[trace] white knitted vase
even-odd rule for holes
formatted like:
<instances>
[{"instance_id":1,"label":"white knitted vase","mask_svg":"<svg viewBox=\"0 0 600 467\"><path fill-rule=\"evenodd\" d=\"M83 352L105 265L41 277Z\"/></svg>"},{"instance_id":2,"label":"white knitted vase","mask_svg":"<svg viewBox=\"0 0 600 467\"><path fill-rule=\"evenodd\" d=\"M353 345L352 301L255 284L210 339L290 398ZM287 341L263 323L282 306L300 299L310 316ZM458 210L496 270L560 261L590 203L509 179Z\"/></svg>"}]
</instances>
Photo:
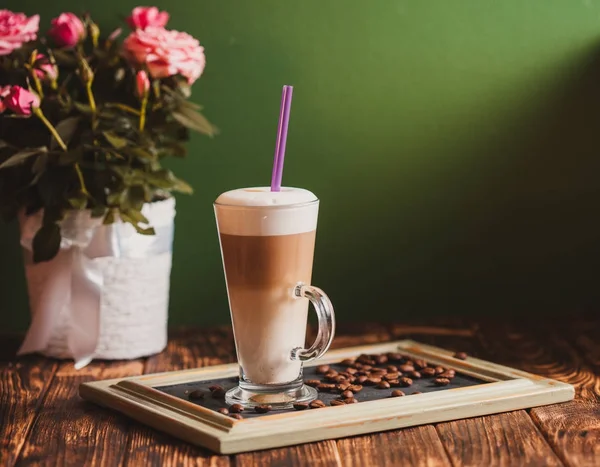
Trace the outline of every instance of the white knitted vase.
<instances>
[{"instance_id":1,"label":"white knitted vase","mask_svg":"<svg viewBox=\"0 0 600 467\"><path fill-rule=\"evenodd\" d=\"M74 340L84 340L88 328L80 323L91 322L90 328L97 326L91 334L96 341L88 358L80 359L79 367L85 366L92 359L131 359L154 354L163 350L167 343L167 325L175 202L173 198L145 205L142 211L156 231L156 236L139 235L129 224L95 225L92 229L91 239L81 250L86 256L84 265L101 277L101 286L97 290L100 300L94 302L97 306L82 307L74 305L87 302L63 298L63 292L55 290L61 286L74 298L73 288L78 286L76 281L56 282L55 276L77 267L69 249L62 249L55 259L45 263L32 264L30 251L26 251L26 272L30 305L32 316L32 324L20 353L38 352L53 357L78 359L77 345L73 344ZM77 230L91 219L80 219L82 213L76 212ZM49 311L48 302L61 303ZM52 313L52 318L39 315ZM72 278L77 272L70 271Z\"/></svg>"}]
</instances>

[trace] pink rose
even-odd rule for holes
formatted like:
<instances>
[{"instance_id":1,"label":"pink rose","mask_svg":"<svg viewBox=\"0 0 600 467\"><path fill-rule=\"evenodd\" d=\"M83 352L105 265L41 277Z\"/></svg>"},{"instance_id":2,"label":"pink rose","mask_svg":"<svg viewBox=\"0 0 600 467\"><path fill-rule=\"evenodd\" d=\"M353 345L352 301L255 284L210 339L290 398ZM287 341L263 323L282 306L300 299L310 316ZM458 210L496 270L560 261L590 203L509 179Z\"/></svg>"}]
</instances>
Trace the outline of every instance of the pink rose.
<instances>
[{"instance_id":1,"label":"pink rose","mask_svg":"<svg viewBox=\"0 0 600 467\"><path fill-rule=\"evenodd\" d=\"M169 19L169 14L166 12L161 12L155 7L145 7L141 6L133 9L131 15L127 18L127 22L132 29L145 29L150 26L157 27L165 27Z\"/></svg>"},{"instance_id":2,"label":"pink rose","mask_svg":"<svg viewBox=\"0 0 600 467\"><path fill-rule=\"evenodd\" d=\"M74 47L85 35L85 26L78 16L72 13L68 12L66 13L62 13L58 18L54 18L51 22L52 26L48 34L52 37L56 44L60 47Z\"/></svg>"},{"instance_id":3,"label":"pink rose","mask_svg":"<svg viewBox=\"0 0 600 467\"><path fill-rule=\"evenodd\" d=\"M39 107L40 103L39 97L35 94L19 86L12 86L7 96L4 98L3 102L6 107L16 113L22 115L31 115L31 107Z\"/></svg>"},{"instance_id":4,"label":"pink rose","mask_svg":"<svg viewBox=\"0 0 600 467\"><path fill-rule=\"evenodd\" d=\"M38 54L36 57L36 68L35 72L37 77L42 80L46 79L52 80L56 80L58 76L58 69L55 65L50 62L46 56L42 54Z\"/></svg>"},{"instance_id":5,"label":"pink rose","mask_svg":"<svg viewBox=\"0 0 600 467\"><path fill-rule=\"evenodd\" d=\"M0 114L4 112L6 109L6 107L4 103L4 99L10 92L11 88L10 84L6 86L0 86Z\"/></svg>"},{"instance_id":6,"label":"pink rose","mask_svg":"<svg viewBox=\"0 0 600 467\"><path fill-rule=\"evenodd\" d=\"M200 77L205 67L205 60L204 49L195 38L186 33L177 31L167 30L161 27L149 27L144 30L138 29L132 32L125 40L123 44L124 49L130 58L139 65L145 65L153 78L162 78L179 74L185 77L190 84Z\"/></svg>"},{"instance_id":7,"label":"pink rose","mask_svg":"<svg viewBox=\"0 0 600 467\"><path fill-rule=\"evenodd\" d=\"M147 75L145 71L142 70L137 72L136 79L136 90L138 97L142 98L146 95L150 88L150 82Z\"/></svg>"},{"instance_id":8,"label":"pink rose","mask_svg":"<svg viewBox=\"0 0 600 467\"><path fill-rule=\"evenodd\" d=\"M29 18L22 13L14 13L8 10L0 10L0 56L7 55L19 48L25 43L36 39L39 26L39 15L35 15Z\"/></svg>"}]
</instances>

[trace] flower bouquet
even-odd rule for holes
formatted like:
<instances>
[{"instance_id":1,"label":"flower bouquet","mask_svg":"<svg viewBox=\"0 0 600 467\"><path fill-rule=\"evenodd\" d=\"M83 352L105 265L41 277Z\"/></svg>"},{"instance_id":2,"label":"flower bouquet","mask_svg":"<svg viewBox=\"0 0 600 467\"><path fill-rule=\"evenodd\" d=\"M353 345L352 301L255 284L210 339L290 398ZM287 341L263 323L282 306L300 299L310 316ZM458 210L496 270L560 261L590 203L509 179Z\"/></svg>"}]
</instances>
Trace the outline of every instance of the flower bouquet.
<instances>
[{"instance_id":1,"label":"flower bouquet","mask_svg":"<svg viewBox=\"0 0 600 467\"><path fill-rule=\"evenodd\" d=\"M201 108L188 100L192 85L201 75L205 66L204 48L188 33L165 29L170 16L154 7L137 7L126 20L131 30L121 43L121 28L104 37L92 18L65 12L53 20L46 36L39 35L39 17L0 9L0 211L5 219L19 218L26 265L32 322L20 353L36 351L59 357L73 357L80 367L94 358L132 358L160 351L166 344L166 324L174 212L173 192L191 193L191 187L162 165L164 157L184 157L190 129L211 136L217 130L200 112Z\"/></svg>"}]
</instances>

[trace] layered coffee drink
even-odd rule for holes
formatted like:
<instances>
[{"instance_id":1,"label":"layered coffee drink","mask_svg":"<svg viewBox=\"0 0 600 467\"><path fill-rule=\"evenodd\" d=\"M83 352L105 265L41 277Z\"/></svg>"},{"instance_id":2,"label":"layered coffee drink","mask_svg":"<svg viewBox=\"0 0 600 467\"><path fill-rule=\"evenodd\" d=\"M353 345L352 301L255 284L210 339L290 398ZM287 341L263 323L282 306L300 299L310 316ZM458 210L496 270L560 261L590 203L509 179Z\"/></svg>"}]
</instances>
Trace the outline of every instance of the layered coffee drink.
<instances>
[{"instance_id":1,"label":"layered coffee drink","mask_svg":"<svg viewBox=\"0 0 600 467\"><path fill-rule=\"evenodd\" d=\"M307 323L308 298L294 296L294 289L299 283L310 284L311 279L319 203L315 195L307 190L296 188L284 188L279 192L271 192L268 187L239 189L224 193L215 201L215 206L229 301L238 358L242 373L242 380L257 385L275 385L296 381L301 375L301 359L293 358L295 350L304 348Z\"/></svg>"}]
</instances>

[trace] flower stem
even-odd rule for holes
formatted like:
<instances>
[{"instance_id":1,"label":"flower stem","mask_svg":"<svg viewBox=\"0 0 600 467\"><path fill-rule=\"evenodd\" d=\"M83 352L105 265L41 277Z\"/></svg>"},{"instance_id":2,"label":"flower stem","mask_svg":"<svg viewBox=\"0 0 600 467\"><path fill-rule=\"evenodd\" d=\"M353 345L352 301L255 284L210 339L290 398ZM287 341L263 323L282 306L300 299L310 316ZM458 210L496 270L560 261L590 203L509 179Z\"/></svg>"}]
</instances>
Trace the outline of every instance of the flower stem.
<instances>
[{"instance_id":1,"label":"flower stem","mask_svg":"<svg viewBox=\"0 0 600 467\"><path fill-rule=\"evenodd\" d=\"M96 113L96 105L92 90L92 82L91 80L86 83L86 89L88 97L90 108L93 115L97 114Z\"/></svg>"},{"instance_id":2,"label":"flower stem","mask_svg":"<svg viewBox=\"0 0 600 467\"><path fill-rule=\"evenodd\" d=\"M56 129L47 119L40 108L33 107L33 112L44 124L48 129L58 144L65 152L68 150L66 145L58 133Z\"/></svg>"},{"instance_id":3,"label":"flower stem","mask_svg":"<svg viewBox=\"0 0 600 467\"><path fill-rule=\"evenodd\" d=\"M81 169L78 163L75 163L74 165L80 184L81 187L81 191L84 195L89 196L89 194L87 190Z\"/></svg>"},{"instance_id":4,"label":"flower stem","mask_svg":"<svg viewBox=\"0 0 600 467\"><path fill-rule=\"evenodd\" d=\"M145 129L146 114L148 99L148 93L146 93L146 94L142 100L141 105L139 123L139 129L141 132Z\"/></svg>"}]
</instances>

